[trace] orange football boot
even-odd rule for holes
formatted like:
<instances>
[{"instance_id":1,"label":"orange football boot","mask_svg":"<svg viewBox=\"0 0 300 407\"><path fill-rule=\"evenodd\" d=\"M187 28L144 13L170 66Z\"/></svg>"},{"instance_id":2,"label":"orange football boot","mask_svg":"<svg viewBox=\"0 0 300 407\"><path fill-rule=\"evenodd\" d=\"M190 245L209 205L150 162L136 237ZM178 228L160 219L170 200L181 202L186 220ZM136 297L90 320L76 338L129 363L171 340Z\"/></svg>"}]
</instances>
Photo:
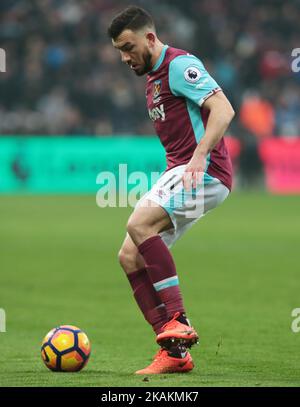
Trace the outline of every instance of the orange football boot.
<instances>
[{"instance_id":1,"label":"orange football boot","mask_svg":"<svg viewBox=\"0 0 300 407\"><path fill-rule=\"evenodd\" d=\"M183 358L176 358L169 356L167 351L163 349L160 349L155 356L153 362L147 367L141 370L136 371L135 374L143 375L154 374L179 373L186 373L190 371L194 368L194 364L191 356L189 352L186 352L186 356Z\"/></svg>"},{"instance_id":2,"label":"orange football boot","mask_svg":"<svg viewBox=\"0 0 300 407\"><path fill-rule=\"evenodd\" d=\"M156 342L162 347L166 349L171 348L169 347L177 344L181 344L188 348L195 344L199 344L199 338L197 333L193 327L184 324L180 322L176 319L180 314L179 312L176 312L171 320L166 323L162 328L162 332L156 336Z\"/></svg>"}]
</instances>

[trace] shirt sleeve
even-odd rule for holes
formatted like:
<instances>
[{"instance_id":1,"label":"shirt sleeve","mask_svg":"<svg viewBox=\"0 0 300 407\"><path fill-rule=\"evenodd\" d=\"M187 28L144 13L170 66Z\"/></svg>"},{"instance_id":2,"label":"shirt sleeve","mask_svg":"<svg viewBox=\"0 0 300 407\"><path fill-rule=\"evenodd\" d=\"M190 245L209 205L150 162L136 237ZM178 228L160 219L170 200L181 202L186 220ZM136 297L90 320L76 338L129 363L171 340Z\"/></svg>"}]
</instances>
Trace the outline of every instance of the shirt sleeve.
<instances>
[{"instance_id":1,"label":"shirt sleeve","mask_svg":"<svg viewBox=\"0 0 300 407\"><path fill-rule=\"evenodd\" d=\"M192 55L183 55L175 57L170 63L169 68L169 86L172 93L176 96L187 98L201 107L206 99L215 93L221 90L220 86L217 83L208 73L199 59Z\"/></svg>"}]
</instances>

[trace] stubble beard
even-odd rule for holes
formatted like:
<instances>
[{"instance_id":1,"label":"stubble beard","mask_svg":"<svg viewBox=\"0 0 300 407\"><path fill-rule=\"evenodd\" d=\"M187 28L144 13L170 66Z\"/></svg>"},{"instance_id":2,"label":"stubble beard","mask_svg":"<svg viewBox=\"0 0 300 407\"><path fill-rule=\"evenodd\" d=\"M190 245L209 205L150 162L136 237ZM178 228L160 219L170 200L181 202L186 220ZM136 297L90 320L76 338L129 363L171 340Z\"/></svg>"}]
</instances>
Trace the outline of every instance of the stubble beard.
<instances>
[{"instance_id":1,"label":"stubble beard","mask_svg":"<svg viewBox=\"0 0 300 407\"><path fill-rule=\"evenodd\" d=\"M146 50L143 56L144 65L143 66L140 70L136 70L135 73L138 76L142 76L146 74L152 70L152 65L151 61L152 59L152 55L149 50Z\"/></svg>"}]
</instances>

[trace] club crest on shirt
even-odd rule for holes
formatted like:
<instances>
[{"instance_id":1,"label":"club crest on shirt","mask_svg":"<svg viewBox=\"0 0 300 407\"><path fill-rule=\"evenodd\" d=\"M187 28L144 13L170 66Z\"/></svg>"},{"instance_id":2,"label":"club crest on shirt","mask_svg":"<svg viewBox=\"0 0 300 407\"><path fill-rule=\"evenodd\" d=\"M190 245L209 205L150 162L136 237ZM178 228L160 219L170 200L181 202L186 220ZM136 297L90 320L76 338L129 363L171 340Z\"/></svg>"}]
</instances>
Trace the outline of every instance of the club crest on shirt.
<instances>
[{"instance_id":1,"label":"club crest on shirt","mask_svg":"<svg viewBox=\"0 0 300 407\"><path fill-rule=\"evenodd\" d=\"M193 66L191 66L185 69L184 74L185 80L191 83L196 83L200 79L202 75L200 71L197 67Z\"/></svg>"},{"instance_id":2,"label":"club crest on shirt","mask_svg":"<svg viewBox=\"0 0 300 407\"><path fill-rule=\"evenodd\" d=\"M156 80L153 85L153 102L155 103L159 102L161 98L160 99L160 94L162 87L162 81L160 80Z\"/></svg>"}]
</instances>

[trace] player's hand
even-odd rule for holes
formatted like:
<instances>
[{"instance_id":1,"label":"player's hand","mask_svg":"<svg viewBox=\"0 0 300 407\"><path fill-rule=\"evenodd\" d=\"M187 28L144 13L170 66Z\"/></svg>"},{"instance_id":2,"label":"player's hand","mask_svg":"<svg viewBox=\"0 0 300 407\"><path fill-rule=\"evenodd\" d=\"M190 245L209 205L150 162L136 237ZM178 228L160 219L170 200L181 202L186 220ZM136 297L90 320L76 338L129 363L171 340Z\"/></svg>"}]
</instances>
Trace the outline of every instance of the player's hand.
<instances>
[{"instance_id":1,"label":"player's hand","mask_svg":"<svg viewBox=\"0 0 300 407\"><path fill-rule=\"evenodd\" d=\"M184 188L188 193L192 189L190 188L195 188L202 183L206 166L206 156L204 155L199 155L195 156L195 154L187 165L182 179Z\"/></svg>"}]
</instances>

